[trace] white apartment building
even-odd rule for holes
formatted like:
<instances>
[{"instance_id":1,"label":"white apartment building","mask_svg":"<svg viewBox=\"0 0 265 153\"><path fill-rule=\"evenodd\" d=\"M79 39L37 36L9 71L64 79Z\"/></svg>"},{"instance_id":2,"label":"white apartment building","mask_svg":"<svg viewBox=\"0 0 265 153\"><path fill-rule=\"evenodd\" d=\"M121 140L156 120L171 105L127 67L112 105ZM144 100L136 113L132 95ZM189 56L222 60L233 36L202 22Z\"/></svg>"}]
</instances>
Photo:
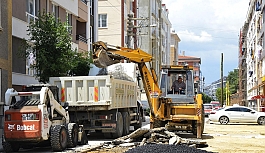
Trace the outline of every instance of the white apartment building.
<instances>
[{"instance_id":1,"label":"white apartment building","mask_svg":"<svg viewBox=\"0 0 265 153\"><path fill-rule=\"evenodd\" d=\"M247 17L247 21L245 22L249 23L247 34L247 55L246 59L248 76L247 77L247 95L248 107L251 107L258 110L260 105L258 100L253 100L252 96L253 97L260 94L259 82L260 76L261 78L259 71L259 61L260 51L258 43L259 43L258 38L258 23L261 13L262 12L258 11L256 3L257 3L257 0L251 0L250 3L248 10Z\"/></svg>"},{"instance_id":2,"label":"white apartment building","mask_svg":"<svg viewBox=\"0 0 265 153\"><path fill-rule=\"evenodd\" d=\"M172 26L170 21L169 20L168 16L169 12L165 4L162 4L162 9L161 20L162 24L161 33L162 36L161 37L162 48L161 53L162 51L161 59L162 65L169 65L170 63L170 49L171 33L171 28Z\"/></svg>"},{"instance_id":3,"label":"white apartment building","mask_svg":"<svg viewBox=\"0 0 265 153\"><path fill-rule=\"evenodd\" d=\"M179 37L175 31L176 30L171 30L171 34L170 47L170 51L168 61L169 59L169 64L172 65L177 65L178 63L178 56L179 46L179 42L181 41Z\"/></svg>"}]
</instances>

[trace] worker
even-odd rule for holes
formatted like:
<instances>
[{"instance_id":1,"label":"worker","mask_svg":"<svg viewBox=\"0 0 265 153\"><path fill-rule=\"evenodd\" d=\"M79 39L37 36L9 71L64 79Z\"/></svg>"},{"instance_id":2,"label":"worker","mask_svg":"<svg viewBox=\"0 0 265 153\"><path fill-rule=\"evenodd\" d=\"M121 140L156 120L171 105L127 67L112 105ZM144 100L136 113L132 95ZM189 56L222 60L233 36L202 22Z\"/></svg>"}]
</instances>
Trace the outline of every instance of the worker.
<instances>
[{"instance_id":1,"label":"worker","mask_svg":"<svg viewBox=\"0 0 265 153\"><path fill-rule=\"evenodd\" d=\"M172 85L171 89L176 93L174 94L185 94L183 91L186 89L186 85L183 81L181 76L179 76L178 79L179 80L175 80Z\"/></svg>"}]
</instances>

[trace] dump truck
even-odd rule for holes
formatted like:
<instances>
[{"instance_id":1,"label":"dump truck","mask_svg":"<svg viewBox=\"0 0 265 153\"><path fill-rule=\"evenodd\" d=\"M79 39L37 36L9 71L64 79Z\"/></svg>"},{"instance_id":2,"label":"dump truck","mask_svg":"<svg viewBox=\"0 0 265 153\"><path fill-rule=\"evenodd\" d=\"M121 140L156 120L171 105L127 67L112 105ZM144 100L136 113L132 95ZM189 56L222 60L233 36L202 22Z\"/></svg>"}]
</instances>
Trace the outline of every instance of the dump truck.
<instances>
[{"instance_id":1,"label":"dump truck","mask_svg":"<svg viewBox=\"0 0 265 153\"><path fill-rule=\"evenodd\" d=\"M45 146L50 145L54 151L60 151L64 150L68 147L75 147L82 138L82 134L77 124L69 122L69 114L67 108L67 103L63 107L59 101L57 91L58 93L58 87L47 84L40 84L38 85L28 85L24 90L19 92L12 88L8 89L5 94L5 106L9 108L4 112L5 117L4 124L4 133L2 141L3 148L5 152L15 152L22 148L31 148L35 146ZM83 140L83 144L87 143Z\"/></svg>"},{"instance_id":2,"label":"dump truck","mask_svg":"<svg viewBox=\"0 0 265 153\"><path fill-rule=\"evenodd\" d=\"M141 75L141 81L145 90L146 95L150 108L150 128L165 127L171 130L178 131L184 131L191 132L197 136L197 138L201 138L203 133L204 125L204 114L203 107L202 94L198 93L194 90L195 83L193 73L193 67L186 65L162 65L160 74L161 74L160 80L157 79L156 73L151 64L147 66L146 62L147 63L151 63L153 59L152 55L151 55L140 49L133 49L124 47L116 46L105 43L101 41L93 42L93 62L97 67L101 68L105 68L111 65L124 61L136 63L139 71ZM176 92L172 91L172 84L178 76L182 76L185 81L186 85L185 90L179 91L177 95Z\"/></svg>"},{"instance_id":3,"label":"dump truck","mask_svg":"<svg viewBox=\"0 0 265 153\"><path fill-rule=\"evenodd\" d=\"M50 77L49 83L57 86L60 92L59 97L62 103L68 103L68 110L70 118L70 122L73 122L83 127L83 130L88 134L92 132L99 132L104 134L105 138L117 138L129 134L130 126L132 126L136 129L141 127L144 115L143 113L143 109L138 97L138 88L137 83L134 79L130 80L131 77L125 74L125 75L120 74L118 78L116 78L112 75L84 76L62 77Z\"/></svg>"}]
</instances>

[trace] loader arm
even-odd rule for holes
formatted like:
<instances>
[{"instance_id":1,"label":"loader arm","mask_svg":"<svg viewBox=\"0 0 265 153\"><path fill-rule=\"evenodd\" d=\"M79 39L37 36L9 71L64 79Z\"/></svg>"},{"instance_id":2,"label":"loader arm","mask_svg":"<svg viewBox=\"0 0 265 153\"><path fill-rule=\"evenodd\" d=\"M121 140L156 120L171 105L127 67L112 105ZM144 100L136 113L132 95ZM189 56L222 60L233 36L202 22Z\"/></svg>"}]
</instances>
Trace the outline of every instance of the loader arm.
<instances>
[{"instance_id":1,"label":"loader arm","mask_svg":"<svg viewBox=\"0 0 265 153\"><path fill-rule=\"evenodd\" d=\"M127 60L131 62L139 64L138 65L139 71L140 71L143 84L146 94L150 108L151 118L152 121L152 117L157 117L159 116L158 109L159 109L161 104L160 105L159 97L160 97L162 93L159 87L155 71L153 68L148 69L146 62L151 62L153 58L152 59L152 55L149 54L140 49L133 49L116 46L114 46L108 45L100 41L93 43L93 62L97 67L102 68L106 67L110 65L115 64L120 62L120 60ZM108 46L112 47L113 48L108 48Z\"/></svg>"}]
</instances>

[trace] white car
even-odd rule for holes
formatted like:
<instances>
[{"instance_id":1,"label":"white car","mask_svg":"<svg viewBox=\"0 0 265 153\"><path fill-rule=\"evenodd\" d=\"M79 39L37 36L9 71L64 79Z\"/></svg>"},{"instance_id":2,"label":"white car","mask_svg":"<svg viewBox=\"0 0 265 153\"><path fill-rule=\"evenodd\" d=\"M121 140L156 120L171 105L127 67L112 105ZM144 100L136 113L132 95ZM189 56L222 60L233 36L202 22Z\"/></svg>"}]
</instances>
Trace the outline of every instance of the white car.
<instances>
[{"instance_id":1,"label":"white car","mask_svg":"<svg viewBox=\"0 0 265 153\"><path fill-rule=\"evenodd\" d=\"M260 125L265 124L265 112L259 112L248 107L242 106L229 106L220 110L211 112L209 116L210 121L216 122L220 122L222 124L228 124L229 122L248 123L257 123Z\"/></svg>"}]
</instances>

